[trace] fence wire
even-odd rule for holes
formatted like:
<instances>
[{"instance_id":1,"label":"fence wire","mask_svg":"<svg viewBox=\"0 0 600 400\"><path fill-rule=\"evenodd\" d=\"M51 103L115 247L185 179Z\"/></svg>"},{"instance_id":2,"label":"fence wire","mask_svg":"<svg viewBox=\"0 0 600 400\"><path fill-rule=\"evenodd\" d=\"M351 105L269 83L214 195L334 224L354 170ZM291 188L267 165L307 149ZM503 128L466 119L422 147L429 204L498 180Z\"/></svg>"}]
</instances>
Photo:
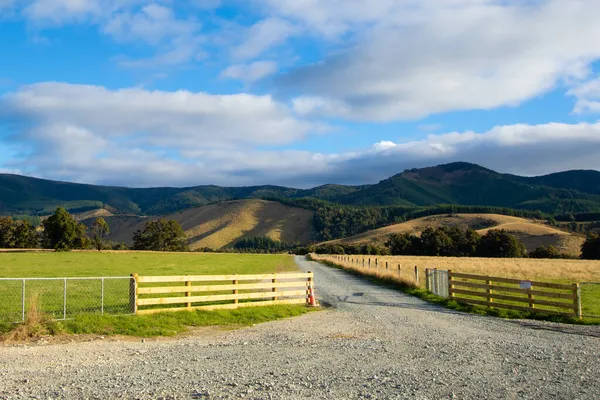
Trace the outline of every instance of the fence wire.
<instances>
[{"instance_id":1,"label":"fence wire","mask_svg":"<svg viewBox=\"0 0 600 400\"><path fill-rule=\"evenodd\" d=\"M449 298L449 293L448 270L426 269L426 280L427 290L437 295L445 298Z\"/></svg>"},{"instance_id":2,"label":"fence wire","mask_svg":"<svg viewBox=\"0 0 600 400\"><path fill-rule=\"evenodd\" d=\"M53 319L60 320L69 319L81 314L108 314L117 315L134 313L135 291L135 285L130 277L97 277L93 278L0 278L0 321L7 322L20 322L25 320L28 311L34 308L44 313L51 315Z\"/></svg>"}]
</instances>

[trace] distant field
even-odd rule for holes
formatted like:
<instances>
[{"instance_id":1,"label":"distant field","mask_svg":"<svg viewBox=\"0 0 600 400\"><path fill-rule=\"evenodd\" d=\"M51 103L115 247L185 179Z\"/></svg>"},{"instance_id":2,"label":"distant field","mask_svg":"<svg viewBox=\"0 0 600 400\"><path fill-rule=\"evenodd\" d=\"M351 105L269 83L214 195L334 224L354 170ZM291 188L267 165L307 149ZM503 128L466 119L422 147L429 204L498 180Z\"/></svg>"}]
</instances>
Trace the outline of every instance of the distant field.
<instances>
[{"instance_id":1,"label":"distant field","mask_svg":"<svg viewBox=\"0 0 600 400\"><path fill-rule=\"evenodd\" d=\"M373 267L377 258L380 272L385 274L386 261L388 265L387 273L398 277L398 266L400 266L400 278L408 282L415 282L414 267L417 266L420 272L419 277L419 286L425 287L425 269L430 268L482 275L528 280L561 283L600 282L600 260L524 259L478 258L434 257L347 255L351 259L357 260L361 267L363 258L367 266L370 258ZM600 316L600 284L593 285L582 285L582 299L584 315L595 315ZM340 262L329 256L312 255L316 259L324 259L338 263ZM343 263L344 265L353 266L358 265L354 263Z\"/></svg>"},{"instance_id":2,"label":"distant field","mask_svg":"<svg viewBox=\"0 0 600 400\"><path fill-rule=\"evenodd\" d=\"M129 252L77 252L51 253L0 253L0 277L78 277L101 276L128 276L132 273L151 275L217 274L246 274L284 272L297 270L291 255L284 255L187 253Z\"/></svg>"},{"instance_id":3,"label":"distant field","mask_svg":"<svg viewBox=\"0 0 600 400\"><path fill-rule=\"evenodd\" d=\"M216 249L231 247L236 240L242 238L267 236L272 239L290 243L307 243L314 239L316 235L312 224L313 212L305 209L290 207L277 202L258 200L236 200L198 207L167 215L163 217L180 223L189 240L190 248L195 249L205 247ZM134 232L139 229L143 229L145 223L152 219L135 216L114 216L106 215L105 219L111 228L109 239L130 244ZM83 223L91 224L96 214L96 210L88 213L89 219Z\"/></svg>"},{"instance_id":4,"label":"distant field","mask_svg":"<svg viewBox=\"0 0 600 400\"><path fill-rule=\"evenodd\" d=\"M579 255L584 238L549 226L541 222L522 218L495 214L456 214L452 215L439 215L429 216L369 231L347 238L331 241L331 243L358 244L367 243L383 244L392 233L411 233L419 235L426 227L455 226L463 229L470 228L476 230L481 234L485 234L489 229L503 229L516 236L526 247L530 251L542 245L546 246L553 245L561 252L572 255Z\"/></svg>"}]
</instances>

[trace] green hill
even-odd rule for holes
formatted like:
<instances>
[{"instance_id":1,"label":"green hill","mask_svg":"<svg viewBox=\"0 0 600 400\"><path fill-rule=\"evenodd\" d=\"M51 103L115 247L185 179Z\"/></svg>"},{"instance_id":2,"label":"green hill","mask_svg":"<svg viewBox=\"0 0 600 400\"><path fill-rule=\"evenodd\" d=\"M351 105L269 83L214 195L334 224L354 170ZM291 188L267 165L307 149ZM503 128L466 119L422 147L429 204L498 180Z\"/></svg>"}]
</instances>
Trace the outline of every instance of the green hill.
<instances>
[{"instance_id":1,"label":"green hill","mask_svg":"<svg viewBox=\"0 0 600 400\"><path fill-rule=\"evenodd\" d=\"M473 205L535 210L553 214L578 213L600 211L600 171L570 171L531 178L499 173L473 164L460 162L432 167L407 170L373 185L349 186L331 184L305 190L276 186L222 187L209 185L183 188L130 188L68 183L0 173L0 214L23 214L48 215L58 206L62 206L73 212L82 212L103 207L114 214L162 215L218 202L239 199L288 199L311 198L344 205L422 207L442 204Z\"/></svg>"}]
</instances>

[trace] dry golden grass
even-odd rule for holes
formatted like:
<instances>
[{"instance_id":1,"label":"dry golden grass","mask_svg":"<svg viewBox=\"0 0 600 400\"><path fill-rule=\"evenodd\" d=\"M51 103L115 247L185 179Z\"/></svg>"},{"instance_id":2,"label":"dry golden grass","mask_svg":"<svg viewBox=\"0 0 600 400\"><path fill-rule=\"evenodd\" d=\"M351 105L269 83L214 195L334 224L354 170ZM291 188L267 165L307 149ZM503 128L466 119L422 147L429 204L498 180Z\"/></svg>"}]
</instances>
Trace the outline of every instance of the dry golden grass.
<instances>
[{"instance_id":1,"label":"dry golden grass","mask_svg":"<svg viewBox=\"0 0 600 400\"><path fill-rule=\"evenodd\" d=\"M25 321L19 324L13 329L7 333L0 336L0 341L5 342L19 342L31 340L49 334L48 326L49 326L52 320L51 316L41 311L38 295L33 295L27 300L28 308L25 317Z\"/></svg>"},{"instance_id":2,"label":"dry golden grass","mask_svg":"<svg viewBox=\"0 0 600 400\"><path fill-rule=\"evenodd\" d=\"M104 209L94 209L96 210L92 210L84 212L74 214L75 218L80 221L87 219L101 217L105 217L103 218L115 216L114 215L114 214L108 210Z\"/></svg>"},{"instance_id":3,"label":"dry golden grass","mask_svg":"<svg viewBox=\"0 0 600 400\"><path fill-rule=\"evenodd\" d=\"M304 244L314 239L315 233L312 223L313 211L286 206L281 203L261 200L237 200L199 207L164 216L164 218L175 220L180 223L190 241L191 249L206 247L217 249L230 246L239 238L264 236L290 243L298 242ZM109 239L131 243L132 236L135 231L144 227L149 218L120 216L106 218L111 228Z\"/></svg>"},{"instance_id":4,"label":"dry golden grass","mask_svg":"<svg viewBox=\"0 0 600 400\"><path fill-rule=\"evenodd\" d=\"M521 240L530 252L541 245L547 246L553 245L561 252L572 255L579 255L584 238L554 228L537 221L516 217L493 214L456 214L454 215L438 215L425 217L366 232L350 237L333 241L331 243L356 244L370 243L382 245L392 233L411 233L419 235L426 227L457 226L463 229L468 228L477 230L480 234L484 234L490 229L504 229Z\"/></svg>"},{"instance_id":5,"label":"dry golden grass","mask_svg":"<svg viewBox=\"0 0 600 400\"><path fill-rule=\"evenodd\" d=\"M330 261L349 267L361 269L365 259L365 269L368 269L368 260L371 260L371 270L375 269L375 260L378 259L379 273L399 277L408 282L415 282L414 266L419 268L419 285L424 287L425 283L424 273L426 268L433 268L480 275L542 281L567 282L571 283L580 282L600 281L600 261L585 260L541 259L513 259L473 258L431 257L403 256L370 256L354 255L342 256L356 261L352 262L341 262L335 256L319 255L313 255L313 259ZM384 269L387 261L389 269ZM398 275L398 266L402 272Z\"/></svg>"}]
</instances>

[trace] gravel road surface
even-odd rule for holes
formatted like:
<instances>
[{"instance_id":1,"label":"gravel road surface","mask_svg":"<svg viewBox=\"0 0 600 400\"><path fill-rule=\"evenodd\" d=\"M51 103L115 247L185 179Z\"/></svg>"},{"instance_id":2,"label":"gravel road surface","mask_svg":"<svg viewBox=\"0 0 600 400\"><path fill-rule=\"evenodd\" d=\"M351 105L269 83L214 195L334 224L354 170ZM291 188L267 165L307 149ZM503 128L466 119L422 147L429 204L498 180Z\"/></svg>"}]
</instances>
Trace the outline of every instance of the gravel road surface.
<instances>
[{"instance_id":1,"label":"gravel road surface","mask_svg":"<svg viewBox=\"0 0 600 400\"><path fill-rule=\"evenodd\" d=\"M383 399L600 399L600 329L529 321L507 321L486 317L456 313L372 284L331 268L296 257L301 269L315 271L316 292L320 301L330 306L326 311L311 313L298 318L267 323L235 331L211 330L172 340L103 340L66 344L0 347L0 399L58 398L75 399L198 399L202 398L249 399L354 399L358 398Z\"/></svg>"}]
</instances>

